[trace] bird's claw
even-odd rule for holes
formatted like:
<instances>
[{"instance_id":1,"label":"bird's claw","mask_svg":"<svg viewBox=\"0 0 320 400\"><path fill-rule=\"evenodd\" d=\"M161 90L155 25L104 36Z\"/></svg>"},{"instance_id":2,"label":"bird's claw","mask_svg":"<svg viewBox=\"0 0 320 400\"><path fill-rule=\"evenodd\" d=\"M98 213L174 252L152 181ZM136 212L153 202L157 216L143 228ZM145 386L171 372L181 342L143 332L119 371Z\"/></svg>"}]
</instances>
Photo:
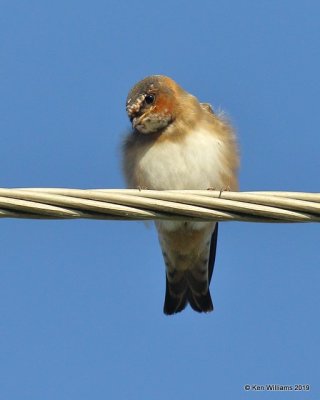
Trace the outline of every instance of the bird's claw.
<instances>
[{"instance_id":1,"label":"bird's claw","mask_svg":"<svg viewBox=\"0 0 320 400\"><path fill-rule=\"evenodd\" d=\"M219 194L218 198L221 198L223 192L225 191L229 191L231 190L229 184L228 186L218 189L211 187L207 188L207 190L214 191L219 190Z\"/></svg>"},{"instance_id":2,"label":"bird's claw","mask_svg":"<svg viewBox=\"0 0 320 400\"><path fill-rule=\"evenodd\" d=\"M149 189L148 188L144 186L140 186L140 184L137 188L139 191L145 190Z\"/></svg>"}]
</instances>

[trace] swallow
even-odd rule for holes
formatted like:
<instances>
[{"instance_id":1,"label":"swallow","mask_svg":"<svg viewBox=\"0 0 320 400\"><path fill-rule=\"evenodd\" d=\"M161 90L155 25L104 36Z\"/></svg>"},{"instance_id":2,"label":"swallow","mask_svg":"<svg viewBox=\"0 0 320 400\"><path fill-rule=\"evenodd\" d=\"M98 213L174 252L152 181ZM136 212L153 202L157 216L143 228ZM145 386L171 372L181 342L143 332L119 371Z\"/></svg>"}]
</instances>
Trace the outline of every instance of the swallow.
<instances>
[{"instance_id":1,"label":"swallow","mask_svg":"<svg viewBox=\"0 0 320 400\"><path fill-rule=\"evenodd\" d=\"M237 173L239 164L238 147L233 129L223 116L214 112L209 103L200 103L197 98L190 94L169 77L158 75L153 75L140 81L130 90L126 102L126 111L133 127L123 142L123 169L128 188L145 188L155 190L209 189L238 191ZM155 222L166 268L166 292L163 310L165 314L170 315L180 312L189 304L196 312L209 312L214 310L209 288L214 266L218 233L218 222L176 221L162 220Z\"/></svg>"}]
</instances>

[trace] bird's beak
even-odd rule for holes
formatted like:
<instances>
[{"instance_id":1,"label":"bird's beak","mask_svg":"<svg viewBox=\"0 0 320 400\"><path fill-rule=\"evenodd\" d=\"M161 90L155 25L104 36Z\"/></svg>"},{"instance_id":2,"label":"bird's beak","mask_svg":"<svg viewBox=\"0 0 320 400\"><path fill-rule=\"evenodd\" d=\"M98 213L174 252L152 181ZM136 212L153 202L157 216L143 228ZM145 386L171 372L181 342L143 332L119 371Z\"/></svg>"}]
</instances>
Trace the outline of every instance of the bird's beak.
<instances>
[{"instance_id":1,"label":"bird's beak","mask_svg":"<svg viewBox=\"0 0 320 400\"><path fill-rule=\"evenodd\" d=\"M138 127L138 126L142 124L141 123L144 117L144 115L139 115L141 116L134 117L132 120L132 125L133 129L139 130Z\"/></svg>"},{"instance_id":2,"label":"bird's beak","mask_svg":"<svg viewBox=\"0 0 320 400\"><path fill-rule=\"evenodd\" d=\"M138 124L139 120L139 118L135 117L132 119L132 127L135 129Z\"/></svg>"}]
</instances>

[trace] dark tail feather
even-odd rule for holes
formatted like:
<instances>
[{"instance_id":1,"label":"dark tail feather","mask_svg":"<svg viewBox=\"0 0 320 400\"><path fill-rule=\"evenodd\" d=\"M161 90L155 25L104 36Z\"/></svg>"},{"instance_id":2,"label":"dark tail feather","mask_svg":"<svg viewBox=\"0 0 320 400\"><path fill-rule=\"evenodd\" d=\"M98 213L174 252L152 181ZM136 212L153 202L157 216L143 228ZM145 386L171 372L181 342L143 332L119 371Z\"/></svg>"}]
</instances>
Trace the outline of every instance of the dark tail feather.
<instances>
[{"instance_id":1,"label":"dark tail feather","mask_svg":"<svg viewBox=\"0 0 320 400\"><path fill-rule=\"evenodd\" d=\"M182 311L186 306L188 302L193 309L198 312L208 312L213 310L213 306L211 297L209 289L207 287L205 293L198 292L197 287L192 286L191 280L184 277L180 283L181 287L184 282L183 290L180 292L176 291L176 285L169 282L166 276L166 290L164 306L163 312L167 315L171 315ZM188 272L185 272L184 275L189 276Z\"/></svg>"},{"instance_id":2,"label":"dark tail feather","mask_svg":"<svg viewBox=\"0 0 320 400\"><path fill-rule=\"evenodd\" d=\"M218 233L218 222L217 224L211 238L210 250L207 270L208 276L201 280L198 271L189 271L181 272L175 271L170 273L170 283L166 275L166 290L164 306L164 313L170 315L182 311L186 306L188 302L193 309L198 312L209 312L213 310L213 304L208 286L209 286L212 276L214 266Z\"/></svg>"},{"instance_id":3,"label":"dark tail feather","mask_svg":"<svg viewBox=\"0 0 320 400\"><path fill-rule=\"evenodd\" d=\"M187 298L191 307L198 312L209 312L213 310L213 305L209 289L210 284L213 272L215 262L216 252L218 233L218 223L216 223L215 229L212 235L211 239L209 255L208 266L208 286L206 291L198 285L198 287L193 285L189 285L190 289L191 288L195 290L189 290ZM204 292L206 294L200 294Z\"/></svg>"},{"instance_id":4,"label":"dark tail feather","mask_svg":"<svg viewBox=\"0 0 320 400\"><path fill-rule=\"evenodd\" d=\"M169 283L167 275L166 277L166 290L164 306L163 310L166 315L171 315L180 312L186 307L187 303L187 284L184 278L182 278L182 282L180 282L181 290L177 290L177 285Z\"/></svg>"},{"instance_id":5,"label":"dark tail feather","mask_svg":"<svg viewBox=\"0 0 320 400\"><path fill-rule=\"evenodd\" d=\"M193 310L197 311L198 312L209 312L213 310L213 305L209 289L208 289L206 294L202 295L199 295L195 293L190 290L188 292L188 301Z\"/></svg>"}]
</instances>

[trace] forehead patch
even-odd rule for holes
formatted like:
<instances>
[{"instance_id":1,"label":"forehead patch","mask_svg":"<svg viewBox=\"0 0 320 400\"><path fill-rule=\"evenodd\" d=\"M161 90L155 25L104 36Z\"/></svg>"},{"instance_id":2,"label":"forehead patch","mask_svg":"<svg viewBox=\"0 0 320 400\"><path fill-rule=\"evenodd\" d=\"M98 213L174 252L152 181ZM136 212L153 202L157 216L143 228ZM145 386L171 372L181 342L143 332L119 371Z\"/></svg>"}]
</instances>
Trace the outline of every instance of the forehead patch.
<instances>
[{"instance_id":1,"label":"forehead patch","mask_svg":"<svg viewBox=\"0 0 320 400\"><path fill-rule=\"evenodd\" d=\"M136 98L134 102L132 102L132 98L129 98L128 102L127 100L126 110L129 116L131 116L139 112L143 103L145 98L145 94L142 94Z\"/></svg>"}]
</instances>

